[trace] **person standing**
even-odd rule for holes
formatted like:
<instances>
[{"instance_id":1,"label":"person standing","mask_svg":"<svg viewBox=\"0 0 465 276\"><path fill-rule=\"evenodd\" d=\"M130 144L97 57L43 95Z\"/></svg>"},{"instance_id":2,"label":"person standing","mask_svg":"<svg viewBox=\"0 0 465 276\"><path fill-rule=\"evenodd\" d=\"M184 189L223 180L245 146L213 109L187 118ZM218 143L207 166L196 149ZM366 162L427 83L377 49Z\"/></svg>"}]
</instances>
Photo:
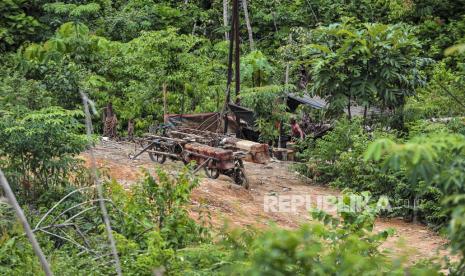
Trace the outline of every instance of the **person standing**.
<instances>
[{"instance_id":1,"label":"person standing","mask_svg":"<svg viewBox=\"0 0 465 276\"><path fill-rule=\"evenodd\" d=\"M304 133L300 127L299 125L293 117L290 121L291 127L291 134L292 138L302 139L302 141L305 137L305 135Z\"/></svg>"}]
</instances>

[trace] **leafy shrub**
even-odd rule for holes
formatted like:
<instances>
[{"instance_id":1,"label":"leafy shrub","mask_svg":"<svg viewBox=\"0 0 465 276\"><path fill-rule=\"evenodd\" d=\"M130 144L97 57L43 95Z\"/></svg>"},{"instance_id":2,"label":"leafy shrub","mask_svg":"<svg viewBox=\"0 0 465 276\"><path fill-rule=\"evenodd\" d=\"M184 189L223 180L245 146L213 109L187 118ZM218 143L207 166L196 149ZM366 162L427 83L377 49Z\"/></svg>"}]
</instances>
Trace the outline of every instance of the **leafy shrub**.
<instances>
[{"instance_id":1,"label":"leafy shrub","mask_svg":"<svg viewBox=\"0 0 465 276\"><path fill-rule=\"evenodd\" d=\"M368 191L373 194L373 199L377 200L380 196L388 196L393 212L385 215L396 216L402 216L409 220L417 220L427 222L433 226L440 227L446 222L447 216L440 204L443 194L435 187L422 183L415 185L410 184L403 166L396 170L386 168L378 162L365 160L364 154L371 141L385 137L397 141L396 134L374 129L373 133L366 132L359 120L350 121L343 119L336 122L334 129L322 138L311 144L301 153L301 158L307 161L305 165L298 166L298 170L318 182L342 189L347 189L359 192ZM442 124L435 126L429 123L410 125L413 134L421 132L425 133L431 131L435 132L440 129L447 133L447 127Z\"/></svg>"},{"instance_id":2,"label":"leafy shrub","mask_svg":"<svg viewBox=\"0 0 465 276\"><path fill-rule=\"evenodd\" d=\"M278 122L287 122L287 115L285 111L287 107L284 101L285 90L283 86L266 86L262 87L259 87L243 90L240 96L241 104L253 110L257 117L256 120L256 127L260 133L260 140L263 142L274 142L279 136L279 128L275 127Z\"/></svg>"},{"instance_id":3,"label":"leafy shrub","mask_svg":"<svg viewBox=\"0 0 465 276\"><path fill-rule=\"evenodd\" d=\"M186 204L192 189L196 184L189 176L187 170L173 179L160 170L155 178L147 174L139 184L125 191L117 182L107 183L107 192L113 203L109 209L124 275L151 275L155 272L164 272L174 275L229 275L233 274L258 275L323 275L341 273L348 275L358 274L369 275L398 275L404 273L411 275L434 275L438 268L430 264L410 266L401 259L391 259L378 249L379 245L393 232L389 230L373 234L373 225L379 209L364 199L358 209L354 212L347 207L353 206L352 201L369 195L346 194L337 204L341 206L338 219L318 210L313 211L313 218L322 222L302 225L299 229L281 229L275 228L268 230L241 229L223 230L217 241L199 239L201 226L197 225L187 214ZM51 261L52 267L57 274L88 274L111 275L115 272L108 261L109 257L80 252L73 244L54 241L46 235L37 235ZM0 241L0 257L1 271L8 274L23 273L40 273L40 267L25 237L13 228L9 228L8 232L4 232ZM84 227L90 246L100 252L107 252L105 233L98 211L83 213L83 222L75 221ZM64 229L70 239L79 237ZM68 208L64 206L55 211L59 213ZM166 223L172 219L176 219L176 225ZM85 226L91 224L97 224L98 228ZM92 222L95 216L97 220Z\"/></svg>"},{"instance_id":4,"label":"leafy shrub","mask_svg":"<svg viewBox=\"0 0 465 276\"><path fill-rule=\"evenodd\" d=\"M38 27L40 27L40 23L33 17L28 15L24 10L27 6L27 1L21 0L12 0L10 1L2 1L0 4L0 11L2 15L0 19L0 51L13 50L22 43L32 36Z\"/></svg>"},{"instance_id":5,"label":"leafy shrub","mask_svg":"<svg viewBox=\"0 0 465 276\"><path fill-rule=\"evenodd\" d=\"M117 206L121 206L122 210L130 216L118 226L119 231L128 237L134 238L144 232L151 228L158 229L162 238L169 248L181 248L193 243L202 241L202 237L208 232L203 227L199 226L190 218L186 208L192 191L198 184L198 180L192 177L186 167L180 174L175 177L171 177L164 171L158 170L156 176L152 176L147 171L142 181L132 187L132 191L130 195L116 182L111 183L109 187L111 192L110 195ZM115 221L119 221L116 216ZM132 220L132 224L127 222ZM142 223L135 223L138 221Z\"/></svg>"},{"instance_id":6,"label":"leafy shrub","mask_svg":"<svg viewBox=\"0 0 465 276\"><path fill-rule=\"evenodd\" d=\"M405 168L406 173L410 181L410 184L414 186L433 187L438 190L444 195L440 197L443 210L441 213L447 215L446 218L449 222L448 232L452 247L456 251L461 253L462 258L455 272L458 275L465 273L465 259L463 258L465 251L465 214L464 201L465 165L465 136L458 134L432 134L428 136L419 136L404 144L398 144L391 140L387 139L381 139L371 144L366 153L366 158L374 160L383 160L384 164L398 171L401 167ZM422 190L420 189L418 194L422 195Z\"/></svg>"},{"instance_id":7,"label":"leafy shrub","mask_svg":"<svg viewBox=\"0 0 465 276\"><path fill-rule=\"evenodd\" d=\"M36 257L32 249L32 247L28 239L24 236L19 236L7 237L4 236L0 237L0 273L3 275L37 275L42 272L42 270ZM19 234L19 230L17 233Z\"/></svg>"},{"instance_id":8,"label":"leafy shrub","mask_svg":"<svg viewBox=\"0 0 465 276\"><path fill-rule=\"evenodd\" d=\"M362 210L353 212L346 208L341 208L340 219L335 218L321 211L313 211L313 218L322 222L319 223L305 224L298 229L290 230L275 228L252 236L248 233L243 231L237 231L230 234L228 240L237 251L243 251L236 256L243 256L243 262L240 266L236 265L232 270L239 274L256 275L354 275L358 274L367 275L397 275L405 273L413 275L422 275L426 273L436 274L434 266L421 266L405 267L402 260L391 260L378 250L378 246L393 232L389 230L378 233L371 233L377 210L364 205ZM351 205L352 194L346 194L337 204L347 207Z\"/></svg>"},{"instance_id":9,"label":"leafy shrub","mask_svg":"<svg viewBox=\"0 0 465 276\"><path fill-rule=\"evenodd\" d=\"M206 267L218 258L196 263L201 258L194 253L187 253L191 250L202 252L202 256L206 256L206 249L211 243L208 230L189 217L187 207L192 189L199 183L189 172L190 168L187 168L177 176L170 176L160 169L154 177L147 172L144 178L127 191L117 182L107 183L107 197L106 201L111 219L118 250L125 275L152 275L155 270L170 271L181 271L188 268ZM112 275L114 271L112 265L103 265L112 257L107 255L108 243L95 194L91 188L77 190L69 182L65 194L73 193L38 223L41 217L25 208L32 226L37 225L36 235L49 258L54 272L61 275L84 274L93 274ZM12 274L40 272L40 266L28 241L7 205L1 202L0 207L0 255L1 273ZM47 205L54 205L62 198L54 198L50 196ZM45 213L50 209L41 204L39 210ZM178 250L189 247L188 251L177 254ZM74 227L59 227L68 224Z\"/></svg>"},{"instance_id":10,"label":"leafy shrub","mask_svg":"<svg viewBox=\"0 0 465 276\"><path fill-rule=\"evenodd\" d=\"M465 83L465 75L463 70L458 70L450 69L444 61L435 65L432 70L430 80L426 86L418 90L417 97L409 98L406 107L406 121L414 121L419 119L423 119L447 117L459 116L463 113L465 93L463 91L463 87Z\"/></svg>"},{"instance_id":11,"label":"leafy shrub","mask_svg":"<svg viewBox=\"0 0 465 276\"><path fill-rule=\"evenodd\" d=\"M425 79L418 67L428 60L419 57L421 44L415 36L411 27L402 24L388 25L373 23L367 23L361 24L351 19L343 19L341 23L332 24L326 27L320 27L309 32L303 32L296 50L300 55L300 62L311 65L308 70L311 77L311 92L327 100L331 111L341 114L346 107L350 113L350 104L355 103L366 108L373 106L394 111L401 117L405 98L414 94L416 87L425 85ZM401 127L403 125L393 124Z\"/></svg>"},{"instance_id":12,"label":"leafy shrub","mask_svg":"<svg viewBox=\"0 0 465 276\"><path fill-rule=\"evenodd\" d=\"M269 79L272 72L273 72L273 68L270 64L267 57L260 51L253 51L242 58L241 63L241 80L246 80L251 83L250 87L260 87L264 85L269 83Z\"/></svg>"},{"instance_id":13,"label":"leafy shrub","mask_svg":"<svg viewBox=\"0 0 465 276\"><path fill-rule=\"evenodd\" d=\"M69 111L55 107L29 113L23 117L5 116L0 122L0 151L3 157L1 161L13 189L20 192L27 197L37 198L41 192L56 186L66 185L71 174L78 162L74 157L84 149L87 139L79 133L82 127L78 120L82 113L78 111Z\"/></svg>"},{"instance_id":14,"label":"leafy shrub","mask_svg":"<svg viewBox=\"0 0 465 276\"><path fill-rule=\"evenodd\" d=\"M27 79L19 72L11 72L6 67L12 66L14 64L8 64L1 67L2 71L4 72L0 73L0 97L1 101L0 106L0 114L14 114L26 112L29 110L35 110L47 107L52 103L52 94L44 88L43 84L39 81Z\"/></svg>"}]
</instances>

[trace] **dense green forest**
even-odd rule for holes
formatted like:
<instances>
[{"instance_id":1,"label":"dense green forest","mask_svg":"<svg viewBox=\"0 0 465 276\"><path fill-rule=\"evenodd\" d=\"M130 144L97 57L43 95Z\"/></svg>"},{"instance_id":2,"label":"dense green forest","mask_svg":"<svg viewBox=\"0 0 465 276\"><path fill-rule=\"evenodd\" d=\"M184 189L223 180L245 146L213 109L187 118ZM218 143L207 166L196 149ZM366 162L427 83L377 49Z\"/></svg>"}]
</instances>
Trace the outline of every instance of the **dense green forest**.
<instances>
[{"instance_id":1,"label":"dense green forest","mask_svg":"<svg viewBox=\"0 0 465 276\"><path fill-rule=\"evenodd\" d=\"M196 221L188 208L191 191L200 184L188 166L175 177L160 169L155 176L148 173L128 190L100 171L123 275L427 275L465 275L465 0L459 0L281 0L241 0L240 4L241 90L239 95L232 93L232 100L256 111L260 142L274 144L279 134L275 122L308 116L314 121L332 125L332 130L318 140L308 136L297 145L300 162L294 169L317 184L342 189L345 195L339 204L350 204L350 196L372 194L373 205L380 196L390 197L394 212L386 215L375 207L357 213L341 212L337 218L315 209L312 221L296 229L273 227L266 229L212 229L207 212L200 207ZM102 112L110 101L118 117L118 135L126 136L128 122L133 122L136 136L163 122L165 89L168 112L173 114L221 111L225 103L231 18L231 1L182 0L75 0L62 2L45 0L1 0L0 8L0 164L53 270L56 275L115 275L115 270L95 192L85 188L93 185L92 173L78 157L98 136L86 137L82 94L90 97L94 131L97 135L103 132ZM414 263L385 254L379 247L391 231L373 232L373 225L377 216L396 216L426 224L449 239L451 251L459 255L455 261L425 260ZM41 266L10 205L0 197L0 275L42 275ZM300 109L290 115L281 99L288 93L320 97L329 104L324 110ZM67 194L66 202L53 211L54 216L43 216ZM359 117L350 112L352 104L365 110ZM88 202L85 213L73 205ZM368 116L368 110L378 110L378 116ZM50 230L50 225L62 225L61 229ZM406 201L416 208L403 208Z\"/></svg>"}]
</instances>

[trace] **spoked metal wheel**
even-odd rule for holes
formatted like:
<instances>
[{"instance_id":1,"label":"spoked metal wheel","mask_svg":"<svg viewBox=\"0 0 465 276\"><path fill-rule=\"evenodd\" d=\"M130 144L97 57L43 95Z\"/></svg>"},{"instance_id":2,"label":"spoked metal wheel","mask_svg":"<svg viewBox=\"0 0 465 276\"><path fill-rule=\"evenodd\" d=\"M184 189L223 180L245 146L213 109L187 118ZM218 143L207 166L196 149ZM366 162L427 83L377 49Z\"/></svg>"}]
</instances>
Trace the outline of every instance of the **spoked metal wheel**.
<instances>
[{"instance_id":1,"label":"spoked metal wheel","mask_svg":"<svg viewBox=\"0 0 465 276\"><path fill-rule=\"evenodd\" d=\"M249 189L249 181L245 173L245 170L244 165L242 159L239 158L235 160L235 167L233 172L232 177L235 183L242 186L246 189Z\"/></svg>"},{"instance_id":2,"label":"spoked metal wheel","mask_svg":"<svg viewBox=\"0 0 465 276\"><path fill-rule=\"evenodd\" d=\"M234 182L239 185L243 186L245 189L249 189L249 181L245 173L245 172L244 168L237 168L235 169L234 178Z\"/></svg>"},{"instance_id":3,"label":"spoked metal wheel","mask_svg":"<svg viewBox=\"0 0 465 276\"><path fill-rule=\"evenodd\" d=\"M208 177L212 179L217 179L219 177L220 173L219 169L206 166L205 165L204 169L207 176Z\"/></svg>"},{"instance_id":4,"label":"spoked metal wheel","mask_svg":"<svg viewBox=\"0 0 465 276\"><path fill-rule=\"evenodd\" d=\"M166 156L164 155L151 152L149 152L149 156L152 161L157 163L162 164L166 161ZM153 149L157 151L161 151L163 150L159 147L157 146L153 148Z\"/></svg>"}]
</instances>

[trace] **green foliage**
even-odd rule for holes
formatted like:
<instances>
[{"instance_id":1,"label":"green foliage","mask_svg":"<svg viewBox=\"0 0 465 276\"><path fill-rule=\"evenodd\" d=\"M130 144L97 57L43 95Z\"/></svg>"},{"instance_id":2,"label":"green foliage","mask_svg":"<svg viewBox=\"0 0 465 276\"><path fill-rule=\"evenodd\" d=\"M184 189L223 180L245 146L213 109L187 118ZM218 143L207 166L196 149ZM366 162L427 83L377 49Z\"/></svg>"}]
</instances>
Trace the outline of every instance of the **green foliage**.
<instances>
[{"instance_id":1,"label":"green foliage","mask_svg":"<svg viewBox=\"0 0 465 276\"><path fill-rule=\"evenodd\" d=\"M273 69L269 62L267 58L262 52L258 51L253 51L242 58L241 63L241 80L247 80L251 83L251 87L259 87L267 83L271 73L273 72Z\"/></svg>"},{"instance_id":2,"label":"green foliage","mask_svg":"<svg viewBox=\"0 0 465 276\"><path fill-rule=\"evenodd\" d=\"M23 235L23 229L20 223L16 218L14 211L7 202L0 198L0 273L4 275L33 275L41 273L42 270L36 256L34 254L31 244L25 235Z\"/></svg>"},{"instance_id":3,"label":"green foliage","mask_svg":"<svg viewBox=\"0 0 465 276\"><path fill-rule=\"evenodd\" d=\"M442 62L435 66L430 80L428 84L425 88L419 90L417 97L409 99L406 106L406 118L412 121L416 119L433 118L460 116L465 108L465 104L463 100L465 96L463 88L465 84L465 76L463 72L451 70L447 68L446 64Z\"/></svg>"},{"instance_id":4,"label":"green foliage","mask_svg":"<svg viewBox=\"0 0 465 276\"><path fill-rule=\"evenodd\" d=\"M130 196L122 189L118 183L113 183L109 186L113 193L114 200L118 205L123 206L123 210L130 215L130 219L134 219L143 222L141 226L135 223L127 224L127 222L121 225L121 232L130 237L134 237L144 231L144 226L153 227L159 229L160 233L168 247L173 248L182 248L194 242L200 242L205 231L202 227L198 227L195 223L188 215L186 207L189 202L191 192L198 184L198 180L193 178L186 167L178 176L172 177L162 170L158 170L156 178L147 172L143 180L132 188L133 192Z\"/></svg>"},{"instance_id":5,"label":"green foliage","mask_svg":"<svg viewBox=\"0 0 465 276\"><path fill-rule=\"evenodd\" d=\"M168 91L168 105L170 113L184 113L190 111L201 112L218 110L223 97L219 86L218 73L224 68L216 61L210 62L210 58L216 59L215 52L211 53L211 48L222 52L221 45L209 45L206 41L190 35L178 35L176 30L171 28L163 31L145 33L138 38L126 43L112 42L91 33L88 27L81 23L69 22L61 26L53 37L41 45L33 44L24 50L24 55L29 61L27 65L28 75L42 82L53 95L58 104L69 109L80 104L79 89L87 90L100 107L112 101L119 116L123 122L130 119L135 119L137 129L147 130L154 120L162 121L162 88L166 83Z\"/></svg>"},{"instance_id":6,"label":"green foliage","mask_svg":"<svg viewBox=\"0 0 465 276\"><path fill-rule=\"evenodd\" d=\"M464 13L464 0L452 1L448 2L437 0L412 0L412 8L408 14L414 22L420 21L422 19L427 19L433 17L448 19L455 19L460 16Z\"/></svg>"},{"instance_id":7,"label":"green foliage","mask_svg":"<svg viewBox=\"0 0 465 276\"><path fill-rule=\"evenodd\" d=\"M454 49L460 49L460 47L454 48L453 45L461 41L465 35L464 29L465 23L465 17L462 16L461 18L453 19L446 24L443 19L437 18L431 18L424 21L423 24L419 25L419 32L418 36L424 40L424 47L428 54L430 56L436 59L440 59L444 58L444 54L449 55L453 54ZM450 50L446 49L450 48Z\"/></svg>"},{"instance_id":8,"label":"green foliage","mask_svg":"<svg viewBox=\"0 0 465 276\"><path fill-rule=\"evenodd\" d=\"M464 253L463 163L463 121L451 119L449 123L430 123L430 117L463 117L464 51L465 1L417 0L358 0L272 1L256 0L247 2L257 51L241 53L241 104L255 110L262 142L274 142L278 134L277 123L289 120L282 97L295 86L328 99L332 112L322 111L326 115L341 113L352 102L364 107L376 106L389 111L395 126L402 126L405 113L407 131L399 135L388 130L384 119L369 132L359 121L339 120L328 135L317 141L309 139L301 143L304 173L323 183L343 189L371 192L374 200L383 195L389 196L395 215L414 216L435 226L450 221L449 234L455 249ZM60 2L47 0L7 0L0 3L0 153L0 162L22 203L27 201L32 210L26 212L33 223L36 215L77 187L88 185L88 172L73 158L84 149L85 139L77 133L82 132L80 106L79 91L87 91L99 110L109 102L113 103L122 130L130 118L134 120L137 133L146 132L150 125L163 120L163 87L167 87L168 113L183 113L219 111L224 100L228 44L224 39L223 12L222 1L77 0ZM185 171L171 178L164 171L145 178L126 191L117 183L107 183L110 210L125 274L146 275L165 270L169 274L209 275L214 274L298 274L317 275L338 274L435 275L434 266L404 266L385 257L377 248L382 237L370 233L375 213L340 213L340 221L322 213L313 214L327 224L307 225L298 230L244 231L225 237L229 243L215 243L208 239L208 232L188 216L189 195L197 182ZM0 274L40 274L40 267L10 210L0 201ZM57 238L40 233L39 237L57 275L94 274L112 274L113 270L90 254L78 254L79 250ZM95 208L72 220L83 226L91 245L101 251L106 240L98 212ZM77 193L56 212L61 212L81 202L94 199L92 193ZM58 220L63 222L85 209L77 208ZM369 161L362 158L369 142L384 138L368 149ZM283 86L288 61L290 65L289 87ZM81 238L73 229L66 229L66 234L77 240ZM433 66L423 67L430 59L438 61ZM240 28L241 37L246 37L246 28ZM463 263L456 273L463 274ZM52 224L53 217L44 221Z\"/></svg>"},{"instance_id":9,"label":"green foliage","mask_svg":"<svg viewBox=\"0 0 465 276\"><path fill-rule=\"evenodd\" d=\"M45 12L49 14L53 19L49 20L54 23L52 26L56 24L56 22L64 23L68 20L76 21L90 21L96 17L97 17L101 8L99 4L94 2L89 3L80 5L75 4L71 3L57 2L47 3L42 6Z\"/></svg>"},{"instance_id":10,"label":"green foliage","mask_svg":"<svg viewBox=\"0 0 465 276\"><path fill-rule=\"evenodd\" d=\"M286 112L287 107L284 101L285 93L285 87L281 86L262 86L244 90L240 96L241 102L244 106L248 107L254 111L257 117L256 124L257 129L260 131L260 140L264 142L274 142L279 136L279 128L275 127L277 123L289 121Z\"/></svg>"},{"instance_id":11,"label":"green foliage","mask_svg":"<svg viewBox=\"0 0 465 276\"><path fill-rule=\"evenodd\" d=\"M0 2L0 14L2 15L0 18L0 51L4 51L13 49L28 39L40 26L39 22L34 17L27 15L24 11L28 4L26 0L6 0Z\"/></svg>"},{"instance_id":12,"label":"green foliage","mask_svg":"<svg viewBox=\"0 0 465 276\"><path fill-rule=\"evenodd\" d=\"M104 38L90 34L90 31L88 27L82 23L77 23L69 22L60 26L54 37L48 40L42 45L32 44L25 49L24 54L25 58L29 60L45 63L50 60L59 61L63 58L64 55L68 55L74 60L80 63L89 63L94 62L98 54L105 53L109 47L109 42Z\"/></svg>"},{"instance_id":13,"label":"green foliage","mask_svg":"<svg viewBox=\"0 0 465 276\"><path fill-rule=\"evenodd\" d=\"M151 275L155 271L165 271L170 274L197 275L226 274L269 275L323 275L341 273L345 275L361 274L386 275L398 275L406 271L411 275L437 275L437 267L430 265L406 265L403 259L391 259L377 248L393 232L389 230L376 233L371 233L378 209L367 200L368 194L347 194L339 201L334 201L339 207L339 219L316 209L312 212L313 218L321 223L304 224L299 229L289 230L274 228L264 231L248 229L225 230L221 239L217 243L207 239L203 244L199 239L199 227L188 217L183 218L187 213L186 204L189 200L189 194L197 182L188 177L187 169L175 178L168 177L165 172L159 171L157 175L158 180L147 174L142 181L126 190L116 182L109 183L106 187L112 203L109 211L112 216L113 229L123 267L123 272L128 275ZM72 245L53 242L45 236L39 235L40 240L49 253L53 268L56 274L95 273L102 275L111 275L113 271L111 266L102 266L101 261L90 254L80 254ZM0 262L5 265L2 272L9 273L28 273L32 270L36 272L40 271L37 261L24 237L10 226L0 239L0 244L4 243L0 252ZM83 213L79 209L72 211L83 216L72 221L84 227L89 245L102 249L101 244L107 242L102 227L95 228L89 225L93 222L99 223L98 212L90 211ZM176 229L166 223L170 217L177 217ZM73 213L51 222L58 223L75 217ZM164 222L159 229L161 209L166 210ZM80 192L82 202L93 197ZM54 211L58 214L70 207L63 206ZM76 237L71 230L62 229L67 232L67 237ZM354 210L349 208L355 204L358 208ZM179 228L188 230L179 232Z\"/></svg>"},{"instance_id":14,"label":"green foliage","mask_svg":"<svg viewBox=\"0 0 465 276\"><path fill-rule=\"evenodd\" d=\"M253 275L331 275L339 274L344 275L362 274L367 275L395 275L402 274L406 271L413 275L422 275L422 273L430 273L436 275L433 267L415 267L405 268L402 264L402 260L391 260L378 250L378 247L393 231L385 231L375 234L371 233L376 212L376 208L370 208L366 205L361 205L359 211L349 211L348 207L352 205L352 200L358 200L359 195L347 194L338 202L334 202L341 206L341 220L321 211L313 211L313 218L322 222L320 223L305 224L294 230L290 230L275 228L259 234L252 234L245 231L233 231L227 236L227 240L237 251L238 256L242 256L244 262L234 270L244 274Z\"/></svg>"},{"instance_id":15,"label":"green foliage","mask_svg":"<svg viewBox=\"0 0 465 276\"><path fill-rule=\"evenodd\" d=\"M373 106L395 110L402 107L405 101L405 97L413 95L417 86L424 84L424 80L419 71L419 67L422 61L419 57L420 42L415 38L410 27L404 25L358 24L347 20L340 24L333 24L327 27L321 27L303 34L298 45L302 61L313 66L309 69L312 80L311 92L328 100L330 109L340 112L352 101L364 107Z\"/></svg>"},{"instance_id":16,"label":"green foliage","mask_svg":"<svg viewBox=\"0 0 465 276\"><path fill-rule=\"evenodd\" d=\"M221 69L221 65L214 61L209 61L211 46L205 40L189 35L178 35L175 29L170 28L162 31L143 33L140 37L120 46L117 54L110 59L111 66L108 71L106 80L112 82L114 87L111 94L116 110L120 110L122 119L136 119L136 125L144 126L146 130L153 120L162 121L163 101L163 94L162 89L163 85L167 84L167 100L169 113L201 112L218 110L223 93L219 94L218 77L217 71Z\"/></svg>"},{"instance_id":17,"label":"green foliage","mask_svg":"<svg viewBox=\"0 0 465 276\"><path fill-rule=\"evenodd\" d=\"M7 237L3 236L0 240L0 273L7 275L36 275L42 272L42 270L38 262L30 244L27 238L18 236L14 237Z\"/></svg>"},{"instance_id":18,"label":"green foliage","mask_svg":"<svg viewBox=\"0 0 465 276\"><path fill-rule=\"evenodd\" d=\"M108 37L114 40L124 41L125 42L140 36L142 31L162 30L170 26L183 27L187 22L180 20L183 15L184 17L184 11L172 7L164 3L154 3L151 1L127 1L127 3L115 12L106 16L103 20L102 32Z\"/></svg>"},{"instance_id":19,"label":"green foliage","mask_svg":"<svg viewBox=\"0 0 465 276\"><path fill-rule=\"evenodd\" d=\"M345 2L340 0L336 1L318 0L315 4L320 20L327 24L338 21L342 17L354 17L363 22L380 22L395 21L408 13L412 7L411 1L387 0L360 0Z\"/></svg>"},{"instance_id":20,"label":"green foliage","mask_svg":"<svg viewBox=\"0 0 465 276\"><path fill-rule=\"evenodd\" d=\"M54 186L68 184L68 178L77 161L72 157L83 151L86 142L85 138L78 133L82 125L77 121L77 117L82 116L81 112L64 110L60 108L53 107L29 113L23 117L5 116L0 122L0 138L1 142L0 151L3 157L1 161L9 179L15 190L27 196L37 197L40 193Z\"/></svg>"},{"instance_id":21,"label":"green foliage","mask_svg":"<svg viewBox=\"0 0 465 276\"><path fill-rule=\"evenodd\" d=\"M410 220L414 219L422 221L439 228L447 221L447 212L439 205L444 196L439 189L424 182L417 182L413 184L409 181L405 166L400 166L395 169L390 169L379 164L379 160L370 161L364 159L364 155L367 150L368 145L374 140L399 141L395 134L377 130L370 133L366 132L359 121L340 120L336 123L334 129L315 143L310 140L305 141L301 146L305 149L300 155L301 159L306 160L306 164L296 167L303 173L318 182L326 184L342 189L347 189L360 192L369 190L373 195L373 200L387 196L392 208L392 212L382 214L392 216L402 216ZM410 125L411 135L431 132L436 133L440 132L449 133L450 131L445 125L424 124Z\"/></svg>"},{"instance_id":22,"label":"green foliage","mask_svg":"<svg viewBox=\"0 0 465 276\"><path fill-rule=\"evenodd\" d=\"M162 171L157 172L157 180L147 173L144 179L127 191L119 184L115 182L107 184L107 194L112 201L106 200L112 219L113 228L124 272L128 275L152 275L154 270L163 268L174 271L181 268L182 257L175 258L175 251L189 245L194 247L203 241L202 237L206 238L207 230L194 222L189 216L186 208L191 191L198 183L189 173L187 167L183 173L173 178ZM89 193L84 190L76 191L77 176L66 187L67 191L58 198L49 197L48 204L53 205L65 195L73 191L73 195L56 208L42 223L41 227L56 235L63 235L69 239L65 242L57 236L41 234L38 230L36 234L50 260L54 273L63 275L96 273L102 275L111 275L113 271L111 266L102 266L102 262L106 262L106 256L96 257L93 253L100 254L99 251L106 253L107 238L102 227L102 223L93 193ZM0 262L1 266L0 270L3 274L14 275L19 274L34 275L41 272L40 266L20 225L15 219L8 205L0 200ZM71 223L81 229L80 236L74 228L63 228L59 231L46 225L67 224ZM93 250L78 254L84 247L75 247L81 240L85 234L85 246ZM33 225L38 222L34 214L27 212ZM192 266L200 264L191 264L186 260L183 264ZM194 255L187 258L194 260Z\"/></svg>"},{"instance_id":23,"label":"green foliage","mask_svg":"<svg viewBox=\"0 0 465 276\"><path fill-rule=\"evenodd\" d=\"M387 139L379 140L370 145L365 155L365 159L383 160L385 165L397 170L401 167L405 168L410 180L413 185L420 185L423 183L438 188L444 195L442 202L445 208L450 214L449 228L448 229L451 240L452 248L462 254L465 254L465 242L464 229L465 225L463 200L465 173L465 136L457 134L435 134L427 136L419 136L404 144L399 144ZM465 269L463 258L457 269L457 275L464 273Z\"/></svg>"},{"instance_id":24,"label":"green foliage","mask_svg":"<svg viewBox=\"0 0 465 276\"><path fill-rule=\"evenodd\" d=\"M463 44L460 44L449 47L445 52L445 55L451 55L457 53L459 53L460 54L465 52L465 45Z\"/></svg>"},{"instance_id":25,"label":"green foliage","mask_svg":"<svg viewBox=\"0 0 465 276\"><path fill-rule=\"evenodd\" d=\"M0 81L0 114L12 114L26 112L29 110L36 110L50 106L53 98L51 94L44 86L40 81L30 79L26 79L23 75L18 72L11 72L7 69L3 70L6 74L1 76Z\"/></svg>"}]
</instances>

